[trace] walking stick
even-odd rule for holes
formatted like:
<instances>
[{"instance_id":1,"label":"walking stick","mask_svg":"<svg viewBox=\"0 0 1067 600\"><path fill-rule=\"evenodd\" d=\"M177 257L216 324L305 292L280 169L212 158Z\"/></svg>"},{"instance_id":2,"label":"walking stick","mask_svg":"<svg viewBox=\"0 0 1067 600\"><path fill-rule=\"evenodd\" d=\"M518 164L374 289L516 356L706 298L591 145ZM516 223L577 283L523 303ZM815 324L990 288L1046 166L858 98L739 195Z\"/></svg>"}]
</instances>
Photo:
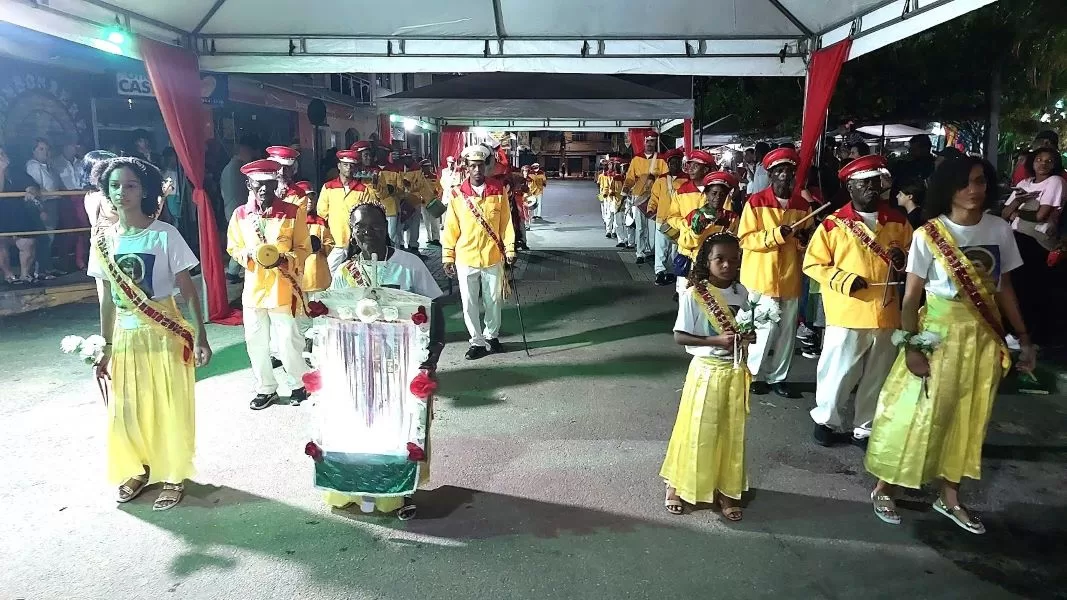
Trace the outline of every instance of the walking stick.
<instances>
[{"instance_id":1,"label":"walking stick","mask_svg":"<svg viewBox=\"0 0 1067 600\"><path fill-rule=\"evenodd\" d=\"M525 351L528 357L532 357L528 343L527 336L522 315L520 298L518 292L514 273L512 272L509 282L512 294L514 295L521 333Z\"/></svg>"}]
</instances>

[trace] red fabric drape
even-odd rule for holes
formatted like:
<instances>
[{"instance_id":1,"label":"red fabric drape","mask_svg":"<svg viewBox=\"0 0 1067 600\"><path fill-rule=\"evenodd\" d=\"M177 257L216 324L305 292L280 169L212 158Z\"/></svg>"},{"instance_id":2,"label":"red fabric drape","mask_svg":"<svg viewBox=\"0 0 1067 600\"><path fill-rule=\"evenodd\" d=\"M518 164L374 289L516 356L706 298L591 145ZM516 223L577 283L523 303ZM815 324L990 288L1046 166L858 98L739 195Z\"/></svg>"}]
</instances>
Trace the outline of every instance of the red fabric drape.
<instances>
[{"instance_id":1,"label":"red fabric drape","mask_svg":"<svg viewBox=\"0 0 1067 600\"><path fill-rule=\"evenodd\" d=\"M694 143L693 139L694 134L693 127L693 123L692 119L684 119L683 126L684 149L687 156L691 154L694 148L693 143Z\"/></svg>"},{"instance_id":2,"label":"red fabric drape","mask_svg":"<svg viewBox=\"0 0 1067 600\"><path fill-rule=\"evenodd\" d=\"M455 127L447 126L441 129L440 140L440 154L438 164L442 167L447 166L447 157L452 156L458 162L464 147L464 137L467 130L465 127Z\"/></svg>"},{"instance_id":3,"label":"red fabric drape","mask_svg":"<svg viewBox=\"0 0 1067 600\"><path fill-rule=\"evenodd\" d=\"M807 173L813 161L818 141L824 131L827 110L843 63L847 60L852 43L851 37L815 52L809 64L807 76L800 157L800 163L797 174L797 191L803 188L807 180Z\"/></svg>"},{"instance_id":4,"label":"red fabric drape","mask_svg":"<svg viewBox=\"0 0 1067 600\"><path fill-rule=\"evenodd\" d=\"M389 114L381 114L379 117L379 141L381 145L387 148L391 147L392 141L392 128Z\"/></svg>"},{"instance_id":5,"label":"red fabric drape","mask_svg":"<svg viewBox=\"0 0 1067 600\"><path fill-rule=\"evenodd\" d=\"M656 130L649 128L631 128L628 132L629 141L633 152L633 156L642 156L645 152L644 138L648 135L658 135Z\"/></svg>"},{"instance_id":6,"label":"red fabric drape","mask_svg":"<svg viewBox=\"0 0 1067 600\"><path fill-rule=\"evenodd\" d=\"M198 214L201 268L207 297L207 313L209 321L225 324L240 324L241 312L230 309L223 267L220 240L210 201L204 188L206 141L197 57L185 49L139 37L139 50L161 111L169 137L184 171L194 188L192 196Z\"/></svg>"}]
</instances>

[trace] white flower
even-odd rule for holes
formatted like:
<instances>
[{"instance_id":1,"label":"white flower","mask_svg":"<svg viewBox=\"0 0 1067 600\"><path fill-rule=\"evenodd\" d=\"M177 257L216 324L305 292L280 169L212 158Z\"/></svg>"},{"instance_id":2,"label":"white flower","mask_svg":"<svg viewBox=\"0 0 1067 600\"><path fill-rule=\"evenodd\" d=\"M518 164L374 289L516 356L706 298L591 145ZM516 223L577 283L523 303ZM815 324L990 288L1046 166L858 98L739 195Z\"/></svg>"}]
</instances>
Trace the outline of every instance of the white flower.
<instances>
[{"instance_id":1,"label":"white flower","mask_svg":"<svg viewBox=\"0 0 1067 600\"><path fill-rule=\"evenodd\" d=\"M906 331L902 330L895 330L891 338L892 344L896 346L900 346L904 344L908 339L910 334Z\"/></svg>"},{"instance_id":2,"label":"white flower","mask_svg":"<svg viewBox=\"0 0 1067 600\"><path fill-rule=\"evenodd\" d=\"M356 318L365 323L371 323L377 321L382 315L381 309L376 301L370 298L365 298L357 303L355 308Z\"/></svg>"},{"instance_id":3,"label":"white flower","mask_svg":"<svg viewBox=\"0 0 1067 600\"><path fill-rule=\"evenodd\" d=\"M352 307L346 306L342 306L337 309L337 315L339 319L346 320L356 320L356 314Z\"/></svg>"},{"instance_id":4,"label":"white flower","mask_svg":"<svg viewBox=\"0 0 1067 600\"><path fill-rule=\"evenodd\" d=\"M753 322L754 317L751 311L747 309L739 310L735 317L735 321L739 323L749 323Z\"/></svg>"},{"instance_id":5,"label":"white flower","mask_svg":"<svg viewBox=\"0 0 1067 600\"><path fill-rule=\"evenodd\" d=\"M911 343L916 346L931 350L935 349L941 342L941 336L935 332L927 331L923 331L912 338Z\"/></svg>"},{"instance_id":6,"label":"white flower","mask_svg":"<svg viewBox=\"0 0 1067 600\"><path fill-rule=\"evenodd\" d=\"M395 321L399 320L399 311L396 307L392 306L387 306L382 308L382 313L384 320L391 321Z\"/></svg>"},{"instance_id":7,"label":"white flower","mask_svg":"<svg viewBox=\"0 0 1067 600\"><path fill-rule=\"evenodd\" d=\"M755 310L755 320L760 323L778 323L782 317L777 303L768 303L757 306Z\"/></svg>"},{"instance_id":8,"label":"white flower","mask_svg":"<svg viewBox=\"0 0 1067 600\"><path fill-rule=\"evenodd\" d=\"M60 347L63 352L70 354L78 351L85 340L81 336L69 335L64 337L61 341Z\"/></svg>"},{"instance_id":9,"label":"white flower","mask_svg":"<svg viewBox=\"0 0 1067 600\"><path fill-rule=\"evenodd\" d=\"M85 339L85 344L90 347L95 348L104 348L106 345L106 340L102 336L98 335L92 335Z\"/></svg>"}]
</instances>

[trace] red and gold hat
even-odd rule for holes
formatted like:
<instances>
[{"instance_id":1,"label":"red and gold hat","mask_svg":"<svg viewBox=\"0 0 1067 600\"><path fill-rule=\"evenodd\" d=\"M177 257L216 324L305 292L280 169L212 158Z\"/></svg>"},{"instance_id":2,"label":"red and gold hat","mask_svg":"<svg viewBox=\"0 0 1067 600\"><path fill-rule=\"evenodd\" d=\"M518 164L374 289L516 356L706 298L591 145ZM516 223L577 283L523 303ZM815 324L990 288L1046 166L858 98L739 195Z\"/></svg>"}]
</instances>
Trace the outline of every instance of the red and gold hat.
<instances>
[{"instance_id":1,"label":"red and gold hat","mask_svg":"<svg viewBox=\"0 0 1067 600\"><path fill-rule=\"evenodd\" d=\"M339 162L350 163L357 163L359 158L359 151L355 150L341 150L336 153L337 159Z\"/></svg>"},{"instance_id":2,"label":"red and gold hat","mask_svg":"<svg viewBox=\"0 0 1067 600\"><path fill-rule=\"evenodd\" d=\"M241 172L251 180L262 181L277 180L281 169L282 165L276 161L271 159L262 159L248 163L241 167Z\"/></svg>"},{"instance_id":3,"label":"red and gold hat","mask_svg":"<svg viewBox=\"0 0 1067 600\"><path fill-rule=\"evenodd\" d=\"M717 166L713 155L703 150L693 150L689 157L689 161L707 165L711 167Z\"/></svg>"},{"instance_id":4,"label":"red and gold hat","mask_svg":"<svg viewBox=\"0 0 1067 600\"><path fill-rule=\"evenodd\" d=\"M704 186L716 185L724 185L732 189L739 187L739 181L737 177L726 171L716 171L711 173L710 173L704 178L703 183Z\"/></svg>"},{"instance_id":5,"label":"red and gold hat","mask_svg":"<svg viewBox=\"0 0 1067 600\"><path fill-rule=\"evenodd\" d=\"M357 152L368 151L373 147L369 141L358 141L351 145L350 150Z\"/></svg>"},{"instance_id":6,"label":"red and gold hat","mask_svg":"<svg viewBox=\"0 0 1067 600\"><path fill-rule=\"evenodd\" d=\"M270 159L284 166L292 166L300 155L298 151L286 146L271 146L265 149Z\"/></svg>"},{"instance_id":7,"label":"red and gold hat","mask_svg":"<svg viewBox=\"0 0 1067 600\"><path fill-rule=\"evenodd\" d=\"M530 165L531 170L537 171L541 168L540 164L535 162Z\"/></svg>"},{"instance_id":8,"label":"red and gold hat","mask_svg":"<svg viewBox=\"0 0 1067 600\"><path fill-rule=\"evenodd\" d=\"M865 179L874 177L878 177L888 174L888 163L884 156L876 155L868 155L854 160L845 165L839 172L839 180L844 181L851 179Z\"/></svg>"},{"instance_id":9,"label":"red and gold hat","mask_svg":"<svg viewBox=\"0 0 1067 600\"><path fill-rule=\"evenodd\" d=\"M312 184L308 181L300 181L293 184L294 187L304 193L305 195L314 194L315 190L312 188Z\"/></svg>"},{"instance_id":10,"label":"red and gold hat","mask_svg":"<svg viewBox=\"0 0 1067 600\"><path fill-rule=\"evenodd\" d=\"M676 148L669 151L662 153L661 157L665 162L673 158L684 158L684 150L680 148Z\"/></svg>"},{"instance_id":11,"label":"red and gold hat","mask_svg":"<svg viewBox=\"0 0 1067 600\"><path fill-rule=\"evenodd\" d=\"M766 154L761 162L764 169L769 170L780 164L789 163L795 166L798 165L800 159L797 151L791 148L778 148Z\"/></svg>"}]
</instances>

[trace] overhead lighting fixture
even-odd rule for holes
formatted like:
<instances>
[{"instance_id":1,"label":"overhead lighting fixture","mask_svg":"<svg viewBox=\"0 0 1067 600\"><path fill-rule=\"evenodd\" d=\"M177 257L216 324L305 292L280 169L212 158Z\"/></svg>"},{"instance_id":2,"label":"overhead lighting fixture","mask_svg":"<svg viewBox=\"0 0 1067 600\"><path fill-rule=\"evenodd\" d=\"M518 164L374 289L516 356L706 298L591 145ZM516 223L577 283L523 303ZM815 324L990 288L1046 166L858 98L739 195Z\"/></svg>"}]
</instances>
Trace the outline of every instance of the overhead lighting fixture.
<instances>
[{"instance_id":1,"label":"overhead lighting fixture","mask_svg":"<svg viewBox=\"0 0 1067 600\"><path fill-rule=\"evenodd\" d=\"M418 126L418 122L412 119L408 118L403 118L403 126L406 132L411 132Z\"/></svg>"}]
</instances>

